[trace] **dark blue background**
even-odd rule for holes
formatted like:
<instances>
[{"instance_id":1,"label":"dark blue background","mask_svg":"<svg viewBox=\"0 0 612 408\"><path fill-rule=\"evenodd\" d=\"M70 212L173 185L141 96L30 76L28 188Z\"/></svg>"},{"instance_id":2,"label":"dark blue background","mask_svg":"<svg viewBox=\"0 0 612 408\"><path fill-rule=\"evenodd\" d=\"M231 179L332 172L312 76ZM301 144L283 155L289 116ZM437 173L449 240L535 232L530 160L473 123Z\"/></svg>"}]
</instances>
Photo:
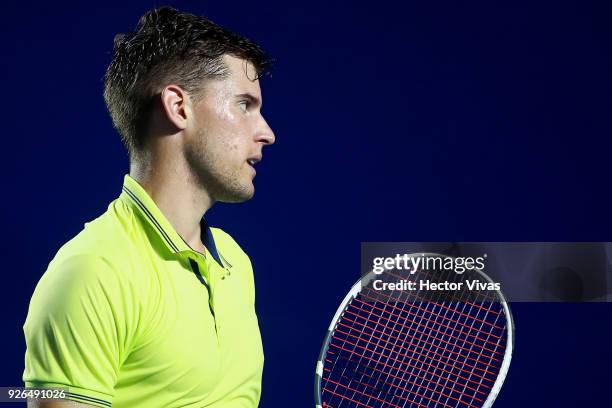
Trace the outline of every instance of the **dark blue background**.
<instances>
[{"instance_id":1,"label":"dark blue background","mask_svg":"<svg viewBox=\"0 0 612 408\"><path fill-rule=\"evenodd\" d=\"M266 355L261 407L313 407L313 369L325 330L339 302L359 274L360 241L611 240L610 159L612 69L610 7L603 2L577 1L460 2L436 1L400 6L387 0L363 4L313 1L303 3L176 1L176 7L206 16L259 42L278 60L272 79L263 80L264 112L277 136L277 143L267 150L256 180L256 199L242 205L218 205L208 215L210 222L229 231L251 256L255 266L258 310ZM120 190L123 174L127 172L127 156L108 116L102 96L102 78L110 58L114 33L131 29L140 15L153 4L142 1L106 1L91 5L47 2L5 2L2 11L2 217L4 257L2 276L2 355L0 385L19 385L23 367L24 342L21 328L33 288L57 249L80 230L84 222L102 213ZM516 353L496 407L572 407L610 406L612 304L522 304L513 304L517 333Z\"/></svg>"}]
</instances>

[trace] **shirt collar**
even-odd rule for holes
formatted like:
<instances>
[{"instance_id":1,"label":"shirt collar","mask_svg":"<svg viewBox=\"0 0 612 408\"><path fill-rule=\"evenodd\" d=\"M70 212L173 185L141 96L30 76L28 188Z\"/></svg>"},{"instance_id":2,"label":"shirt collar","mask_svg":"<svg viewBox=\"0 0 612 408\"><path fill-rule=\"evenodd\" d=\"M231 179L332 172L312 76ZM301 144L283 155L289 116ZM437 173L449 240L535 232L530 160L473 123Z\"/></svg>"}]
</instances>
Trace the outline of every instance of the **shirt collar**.
<instances>
[{"instance_id":1,"label":"shirt collar","mask_svg":"<svg viewBox=\"0 0 612 408\"><path fill-rule=\"evenodd\" d=\"M120 198L129 205L136 211L142 214L144 219L151 225L156 232L160 235L161 239L172 253L182 253L186 252L191 253L195 252L176 231L152 199L137 181L128 175L125 175L122 191ZM203 217L200 223L201 227L201 239L207 250L219 265L223 267L219 254L217 250L212 232Z\"/></svg>"}]
</instances>

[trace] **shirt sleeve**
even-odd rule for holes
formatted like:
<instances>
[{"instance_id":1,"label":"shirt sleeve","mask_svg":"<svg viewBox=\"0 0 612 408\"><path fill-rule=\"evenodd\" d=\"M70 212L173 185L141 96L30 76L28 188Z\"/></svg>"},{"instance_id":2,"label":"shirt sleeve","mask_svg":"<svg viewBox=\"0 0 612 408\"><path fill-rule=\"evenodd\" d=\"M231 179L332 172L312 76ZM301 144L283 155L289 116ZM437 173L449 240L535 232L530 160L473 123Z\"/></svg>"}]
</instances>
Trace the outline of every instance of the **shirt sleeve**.
<instances>
[{"instance_id":1,"label":"shirt sleeve","mask_svg":"<svg viewBox=\"0 0 612 408\"><path fill-rule=\"evenodd\" d=\"M27 387L61 387L67 390L66 399L101 407L111 407L120 366L128 350L129 337L128 328L132 319L129 285L125 285L121 278L103 258L92 255L77 255L58 261L54 260L39 282L32 297L24 328L26 347L24 381Z\"/></svg>"}]
</instances>

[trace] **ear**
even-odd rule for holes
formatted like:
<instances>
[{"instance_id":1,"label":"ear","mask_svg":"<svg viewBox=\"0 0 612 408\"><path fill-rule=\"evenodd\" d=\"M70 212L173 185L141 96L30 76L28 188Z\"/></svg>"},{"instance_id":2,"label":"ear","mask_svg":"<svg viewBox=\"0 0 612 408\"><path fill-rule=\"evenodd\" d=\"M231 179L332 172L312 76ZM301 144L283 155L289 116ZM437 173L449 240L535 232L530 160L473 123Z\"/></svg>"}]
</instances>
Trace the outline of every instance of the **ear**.
<instances>
[{"instance_id":1,"label":"ear","mask_svg":"<svg viewBox=\"0 0 612 408\"><path fill-rule=\"evenodd\" d=\"M187 119L191 112L191 101L188 94L183 89L177 85L168 85L161 91L161 104L168 120L181 131L187 127Z\"/></svg>"}]
</instances>

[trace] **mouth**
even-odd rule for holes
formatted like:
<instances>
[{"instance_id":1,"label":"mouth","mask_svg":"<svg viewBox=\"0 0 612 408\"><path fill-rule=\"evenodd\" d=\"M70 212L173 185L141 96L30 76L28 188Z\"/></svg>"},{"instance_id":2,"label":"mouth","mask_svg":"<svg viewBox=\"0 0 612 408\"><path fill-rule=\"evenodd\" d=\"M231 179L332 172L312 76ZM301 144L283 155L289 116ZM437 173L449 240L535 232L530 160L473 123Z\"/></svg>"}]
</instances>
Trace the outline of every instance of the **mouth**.
<instances>
[{"instance_id":1,"label":"mouth","mask_svg":"<svg viewBox=\"0 0 612 408\"><path fill-rule=\"evenodd\" d=\"M255 165L261 161L262 160L262 156L260 154L259 156L255 156L247 159L247 164L252 167L254 171L255 168Z\"/></svg>"}]
</instances>

